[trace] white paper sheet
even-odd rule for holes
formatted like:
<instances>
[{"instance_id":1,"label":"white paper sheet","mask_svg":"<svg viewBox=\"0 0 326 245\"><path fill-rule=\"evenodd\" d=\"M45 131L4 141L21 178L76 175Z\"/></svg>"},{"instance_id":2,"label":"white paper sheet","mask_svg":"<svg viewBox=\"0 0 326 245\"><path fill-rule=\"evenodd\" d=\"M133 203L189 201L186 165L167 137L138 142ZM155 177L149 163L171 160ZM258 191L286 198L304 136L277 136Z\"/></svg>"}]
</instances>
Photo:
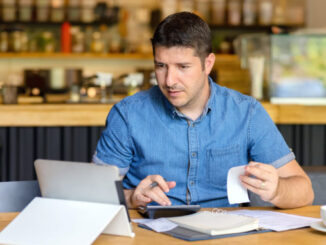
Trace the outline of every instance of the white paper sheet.
<instances>
[{"instance_id":1,"label":"white paper sheet","mask_svg":"<svg viewBox=\"0 0 326 245\"><path fill-rule=\"evenodd\" d=\"M245 172L245 165L241 165L243 166L234 167L229 170L227 180L227 190L228 200L230 204L234 204L243 203L249 202L249 199L247 189L243 186L242 185L239 176L244 174Z\"/></svg>"},{"instance_id":2,"label":"white paper sheet","mask_svg":"<svg viewBox=\"0 0 326 245\"><path fill-rule=\"evenodd\" d=\"M122 207L118 205L96 203L44 198L35 198L0 234L0 244L39 245L54 245L77 244L82 245L87 244L91 244L104 229Z\"/></svg>"},{"instance_id":3,"label":"white paper sheet","mask_svg":"<svg viewBox=\"0 0 326 245\"><path fill-rule=\"evenodd\" d=\"M314 218L302 216L294 215L271 211L255 210L237 210L235 211L230 211L229 213L244 215L260 219L259 220L259 227L276 231L283 231L300 228L307 227L316 222L320 221L321 219Z\"/></svg>"},{"instance_id":4,"label":"white paper sheet","mask_svg":"<svg viewBox=\"0 0 326 245\"><path fill-rule=\"evenodd\" d=\"M133 222L145 225L153 230L157 232L163 232L171 230L178 226L174 223L165 218L159 218L157 219L134 219L132 220Z\"/></svg>"}]
</instances>

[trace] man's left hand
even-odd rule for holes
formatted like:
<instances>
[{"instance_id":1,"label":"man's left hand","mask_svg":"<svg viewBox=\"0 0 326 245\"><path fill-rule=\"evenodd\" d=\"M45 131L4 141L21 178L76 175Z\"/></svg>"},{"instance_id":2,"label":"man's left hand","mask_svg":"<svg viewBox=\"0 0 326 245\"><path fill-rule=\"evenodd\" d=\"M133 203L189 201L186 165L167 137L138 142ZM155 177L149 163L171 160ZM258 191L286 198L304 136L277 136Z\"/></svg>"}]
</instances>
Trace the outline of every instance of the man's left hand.
<instances>
[{"instance_id":1,"label":"man's left hand","mask_svg":"<svg viewBox=\"0 0 326 245\"><path fill-rule=\"evenodd\" d=\"M240 176L240 179L244 187L245 187L252 192L260 196L262 200L271 202L270 201L274 199L277 194L279 182L279 176L277 170L272 165L255 162L250 162L245 168L245 175Z\"/></svg>"}]
</instances>

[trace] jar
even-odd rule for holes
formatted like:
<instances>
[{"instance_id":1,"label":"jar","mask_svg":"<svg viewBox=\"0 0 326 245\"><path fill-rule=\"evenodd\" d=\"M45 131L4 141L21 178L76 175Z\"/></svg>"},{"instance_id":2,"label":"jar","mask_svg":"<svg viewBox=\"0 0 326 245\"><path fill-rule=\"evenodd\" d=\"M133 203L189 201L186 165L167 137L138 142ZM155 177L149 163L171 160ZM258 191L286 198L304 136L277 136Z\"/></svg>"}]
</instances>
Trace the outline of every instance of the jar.
<instances>
[{"instance_id":1,"label":"jar","mask_svg":"<svg viewBox=\"0 0 326 245\"><path fill-rule=\"evenodd\" d=\"M256 23L257 13L257 1L255 0L244 0L243 5L243 24L246 25L253 25Z\"/></svg>"},{"instance_id":2,"label":"jar","mask_svg":"<svg viewBox=\"0 0 326 245\"><path fill-rule=\"evenodd\" d=\"M96 3L94 0L82 0L81 3L81 21L87 23L93 22L95 18L94 11L94 10Z\"/></svg>"},{"instance_id":3,"label":"jar","mask_svg":"<svg viewBox=\"0 0 326 245\"><path fill-rule=\"evenodd\" d=\"M11 33L11 51L16 52L21 52L21 32L20 30L16 30Z\"/></svg>"},{"instance_id":4,"label":"jar","mask_svg":"<svg viewBox=\"0 0 326 245\"><path fill-rule=\"evenodd\" d=\"M55 51L55 40L52 32L47 31L42 33L42 38L44 43L43 52L50 53L56 52Z\"/></svg>"},{"instance_id":5,"label":"jar","mask_svg":"<svg viewBox=\"0 0 326 245\"><path fill-rule=\"evenodd\" d=\"M270 25L272 24L273 14L273 1L271 0L261 0L259 4L259 24L262 25Z\"/></svg>"},{"instance_id":6,"label":"jar","mask_svg":"<svg viewBox=\"0 0 326 245\"><path fill-rule=\"evenodd\" d=\"M8 52L9 50L9 43L8 32L4 31L0 32L0 52Z\"/></svg>"},{"instance_id":7,"label":"jar","mask_svg":"<svg viewBox=\"0 0 326 245\"><path fill-rule=\"evenodd\" d=\"M176 13L177 11L177 1L173 0L161 0L161 6L162 14L162 18L164 18L171 14Z\"/></svg>"},{"instance_id":8,"label":"jar","mask_svg":"<svg viewBox=\"0 0 326 245\"><path fill-rule=\"evenodd\" d=\"M221 25L225 24L225 17L226 5L226 1L224 0L212 0L212 6L211 21L213 25Z\"/></svg>"},{"instance_id":9,"label":"jar","mask_svg":"<svg viewBox=\"0 0 326 245\"><path fill-rule=\"evenodd\" d=\"M72 22L76 22L80 21L80 17L81 13L80 13L81 11L80 4L79 0L70 0L68 3L68 11L67 13L68 21Z\"/></svg>"},{"instance_id":10,"label":"jar","mask_svg":"<svg viewBox=\"0 0 326 245\"><path fill-rule=\"evenodd\" d=\"M228 24L231 25L240 25L241 23L241 1L239 0L229 0L228 3Z\"/></svg>"},{"instance_id":11,"label":"jar","mask_svg":"<svg viewBox=\"0 0 326 245\"><path fill-rule=\"evenodd\" d=\"M104 48L104 44L101 36L101 33L96 31L96 32L93 33L92 38L92 43L91 48L92 46L92 52L97 53L102 53Z\"/></svg>"},{"instance_id":12,"label":"jar","mask_svg":"<svg viewBox=\"0 0 326 245\"><path fill-rule=\"evenodd\" d=\"M71 31L72 42L71 49L73 53L80 53L85 52L85 34L78 29L80 28L75 28L73 27Z\"/></svg>"},{"instance_id":13,"label":"jar","mask_svg":"<svg viewBox=\"0 0 326 245\"><path fill-rule=\"evenodd\" d=\"M36 0L36 20L39 22L45 22L49 20L50 10L50 0Z\"/></svg>"},{"instance_id":14,"label":"jar","mask_svg":"<svg viewBox=\"0 0 326 245\"><path fill-rule=\"evenodd\" d=\"M305 21L305 1L303 0L292 0L287 2L289 3L288 4L286 14L286 19L285 17L286 24L291 25L304 25Z\"/></svg>"},{"instance_id":15,"label":"jar","mask_svg":"<svg viewBox=\"0 0 326 245\"><path fill-rule=\"evenodd\" d=\"M15 1L9 0L3 0L2 3L2 20L6 22L9 22L16 21L16 8Z\"/></svg>"},{"instance_id":16,"label":"jar","mask_svg":"<svg viewBox=\"0 0 326 245\"><path fill-rule=\"evenodd\" d=\"M63 22L64 20L65 15L64 10L64 1L62 0L52 0L51 3L51 21L54 22Z\"/></svg>"},{"instance_id":17,"label":"jar","mask_svg":"<svg viewBox=\"0 0 326 245\"><path fill-rule=\"evenodd\" d=\"M182 12L180 11L194 12L194 0L180 0L179 3L179 11Z\"/></svg>"},{"instance_id":18,"label":"jar","mask_svg":"<svg viewBox=\"0 0 326 245\"><path fill-rule=\"evenodd\" d=\"M196 3L196 11L202 19L203 19L207 22L209 22L210 18L210 0L197 0Z\"/></svg>"},{"instance_id":19,"label":"jar","mask_svg":"<svg viewBox=\"0 0 326 245\"><path fill-rule=\"evenodd\" d=\"M20 7L18 8L19 14L19 21L25 22L29 22L33 20L32 16L33 12L33 1L31 0L20 0L18 6Z\"/></svg>"}]
</instances>

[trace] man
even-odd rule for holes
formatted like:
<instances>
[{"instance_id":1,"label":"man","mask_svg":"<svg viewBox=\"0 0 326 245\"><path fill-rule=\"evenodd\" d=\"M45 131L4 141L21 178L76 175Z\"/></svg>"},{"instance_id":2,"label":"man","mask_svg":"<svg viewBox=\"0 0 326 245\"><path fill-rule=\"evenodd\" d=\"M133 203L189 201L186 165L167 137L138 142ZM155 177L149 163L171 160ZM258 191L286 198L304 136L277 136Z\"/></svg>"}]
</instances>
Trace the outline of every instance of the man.
<instances>
[{"instance_id":1,"label":"man","mask_svg":"<svg viewBox=\"0 0 326 245\"><path fill-rule=\"evenodd\" d=\"M227 172L232 167L246 164L246 175L241 177L242 184L249 190L259 195L262 199L282 208L291 208L312 204L313 192L310 180L295 160L294 155L288 147L273 122L260 104L252 98L215 84L209 76L215 61L211 46L211 33L207 24L193 13L180 12L169 16L159 24L152 39L155 69L158 85L151 89L126 98L114 106L108 116L106 127L101 136L93 159L95 163L113 164L119 167L124 178L123 182L127 201L130 207L144 206L151 202L155 202L161 205L182 204L199 204L203 207L215 207L228 206L226 187Z\"/></svg>"}]
</instances>

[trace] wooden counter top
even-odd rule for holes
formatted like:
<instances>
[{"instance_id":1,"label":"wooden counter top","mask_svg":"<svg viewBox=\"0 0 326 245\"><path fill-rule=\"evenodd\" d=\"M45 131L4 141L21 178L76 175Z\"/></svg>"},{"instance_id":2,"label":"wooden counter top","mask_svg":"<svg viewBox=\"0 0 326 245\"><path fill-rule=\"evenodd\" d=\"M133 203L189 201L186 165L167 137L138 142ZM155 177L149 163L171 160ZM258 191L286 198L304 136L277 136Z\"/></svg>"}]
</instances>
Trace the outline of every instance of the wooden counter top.
<instances>
[{"instance_id":1,"label":"wooden counter top","mask_svg":"<svg viewBox=\"0 0 326 245\"><path fill-rule=\"evenodd\" d=\"M39 126L104 126L107 115L114 104L24 104L20 105L0 105L0 127L16 127L20 126L24 127ZM292 105L279 105L271 104L267 102L262 102L263 105L275 123L280 124L326 124L326 106L314 106Z\"/></svg>"}]
</instances>

